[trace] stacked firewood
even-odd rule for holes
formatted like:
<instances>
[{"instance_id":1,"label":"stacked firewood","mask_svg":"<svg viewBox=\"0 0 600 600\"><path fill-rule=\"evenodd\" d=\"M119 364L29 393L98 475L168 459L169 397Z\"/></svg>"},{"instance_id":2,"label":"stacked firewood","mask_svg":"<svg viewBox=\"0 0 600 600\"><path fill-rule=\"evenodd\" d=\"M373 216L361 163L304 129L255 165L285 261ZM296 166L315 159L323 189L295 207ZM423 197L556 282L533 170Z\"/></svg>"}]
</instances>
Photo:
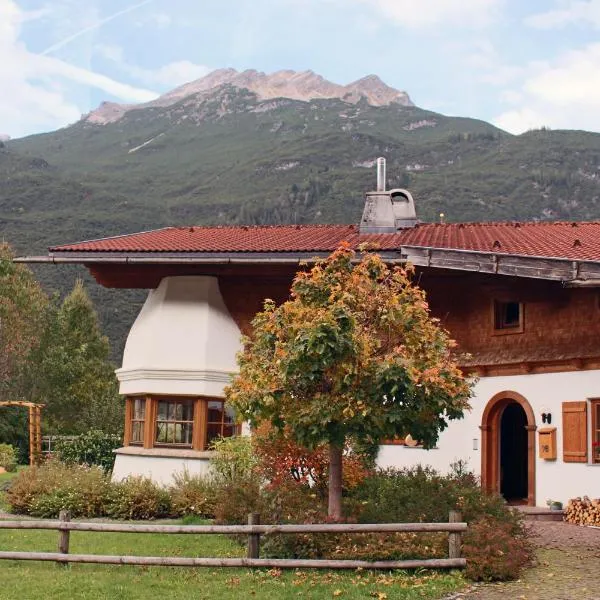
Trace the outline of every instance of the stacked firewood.
<instances>
[{"instance_id":1,"label":"stacked firewood","mask_svg":"<svg viewBox=\"0 0 600 600\"><path fill-rule=\"evenodd\" d=\"M600 499L594 499L584 496L583 498L579 497L569 500L564 515L565 521L575 524L582 525L591 525L600 526Z\"/></svg>"}]
</instances>

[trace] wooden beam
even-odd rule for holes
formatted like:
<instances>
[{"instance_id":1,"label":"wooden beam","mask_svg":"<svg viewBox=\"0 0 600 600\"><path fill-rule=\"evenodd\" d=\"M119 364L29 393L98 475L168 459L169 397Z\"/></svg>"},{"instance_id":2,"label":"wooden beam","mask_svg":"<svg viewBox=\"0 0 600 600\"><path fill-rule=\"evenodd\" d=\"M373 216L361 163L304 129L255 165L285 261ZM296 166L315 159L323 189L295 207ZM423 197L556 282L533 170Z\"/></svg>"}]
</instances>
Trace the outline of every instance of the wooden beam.
<instances>
[{"instance_id":1,"label":"wooden beam","mask_svg":"<svg viewBox=\"0 0 600 600\"><path fill-rule=\"evenodd\" d=\"M382 569L386 570L401 569L418 569L460 568L466 566L466 559L457 558L451 559L440 559L385 561L337 560L299 559L278 559L218 558L151 557L72 554L33 552L0 552L0 560L24 560L78 563L187 567L215 567L288 568L292 569L305 568L346 569Z\"/></svg>"}]
</instances>

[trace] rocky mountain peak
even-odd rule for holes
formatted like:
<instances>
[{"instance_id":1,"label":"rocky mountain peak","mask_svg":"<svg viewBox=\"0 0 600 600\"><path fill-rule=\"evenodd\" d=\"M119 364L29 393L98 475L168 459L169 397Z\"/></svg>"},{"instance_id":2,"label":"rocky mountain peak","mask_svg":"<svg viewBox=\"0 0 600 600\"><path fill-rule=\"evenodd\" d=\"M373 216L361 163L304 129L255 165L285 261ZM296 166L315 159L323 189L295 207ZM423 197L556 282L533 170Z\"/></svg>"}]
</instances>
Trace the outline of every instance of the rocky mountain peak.
<instances>
[{"instance_id":1,"label":"rocky mountain peak","mask_svg":"<svg viewBox=\"0 0 600 600\"><path fill-rule=\"evenodd\" d=\"M201 78L178 87L147 103L135 105L123 105L107 102L102 103L99 108L85 116L84 120L97 124L105 124L119 120L125 113L134 108L142 108L148 106L170 106L189 96L202 96L207 97L226 84L242 89L247 89L256 94L260 101L278 98L287 98L303 101L318 99L338 98L351 103L357 103L362 97L372 106L382 106L394 103L406 106L414 106L407 93L388 86L377 75L369 75L347 85L336 84L309 70L299 72L291 70L282 70L269 74L252 69L239 72L231 68L225 68L216 70Z\"/></svg>"}]
</instances>

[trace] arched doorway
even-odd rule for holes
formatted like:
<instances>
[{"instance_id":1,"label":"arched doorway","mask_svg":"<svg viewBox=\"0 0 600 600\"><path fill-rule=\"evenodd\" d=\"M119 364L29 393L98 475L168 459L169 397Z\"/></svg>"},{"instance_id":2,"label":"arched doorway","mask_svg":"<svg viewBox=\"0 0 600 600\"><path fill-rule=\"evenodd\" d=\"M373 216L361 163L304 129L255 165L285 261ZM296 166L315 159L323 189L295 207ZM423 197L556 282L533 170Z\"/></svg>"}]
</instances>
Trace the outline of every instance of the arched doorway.
<instances>
[{"instance_id":1,"label":"arched doorway","mask_svg":"<svg viewBox=\"0 0 600 600\"><path fill-rule=\"evenodd\" d=\"M482 486L487 490L501 493L509 502L535 505L535 418L529 402L517 392L506 391L495 395L488 403L483 414L481 427L482 435Z\"/></svg>"}]
</instances>

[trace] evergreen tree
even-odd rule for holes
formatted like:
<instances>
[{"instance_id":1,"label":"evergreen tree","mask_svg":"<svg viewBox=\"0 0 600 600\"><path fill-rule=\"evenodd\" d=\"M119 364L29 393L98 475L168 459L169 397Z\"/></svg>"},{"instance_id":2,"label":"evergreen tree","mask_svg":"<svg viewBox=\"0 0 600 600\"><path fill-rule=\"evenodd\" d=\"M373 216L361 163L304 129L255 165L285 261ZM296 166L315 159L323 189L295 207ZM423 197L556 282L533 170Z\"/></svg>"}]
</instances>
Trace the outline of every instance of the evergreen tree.
<instances>
[{"instance_id":1,"label":"evergreen tree","mask_svg":"<svg viewBox=\"0 0 600 600\"><path fill-rule=\"evenodd\" d=\"M0 401L15 400L27 400L25 376L28 372L30 355L39 342L40 333L44 327L44 316L48 303L48 299L28 267L13 262L14 255L7 244L0 243ZM0 412L0 443L7 443L19 448L21 459L25 459L28 452L28 435L27 410L19 407L1 407Z\"/></svg>"},{"instance_id":2,"label":"evergreen tree","mask_svg":"<svg viewBox=\"0 0 600 600\"><path fill-rule=\"evenodd\" d=\"M109 360L109 343L107 337L101 334L96 311L81 281L77 281L72 291L59 306L56 301L50 304L46 311L46 327L39 346L32 354L31 395L35 400L47 404L44 413L44 421L48 431L53 433L70 434L82 433L92 428L114 433L122 430L123 418L123 406L118 394L118 388L113 366Z\"/></svg>"}]
</instances>

